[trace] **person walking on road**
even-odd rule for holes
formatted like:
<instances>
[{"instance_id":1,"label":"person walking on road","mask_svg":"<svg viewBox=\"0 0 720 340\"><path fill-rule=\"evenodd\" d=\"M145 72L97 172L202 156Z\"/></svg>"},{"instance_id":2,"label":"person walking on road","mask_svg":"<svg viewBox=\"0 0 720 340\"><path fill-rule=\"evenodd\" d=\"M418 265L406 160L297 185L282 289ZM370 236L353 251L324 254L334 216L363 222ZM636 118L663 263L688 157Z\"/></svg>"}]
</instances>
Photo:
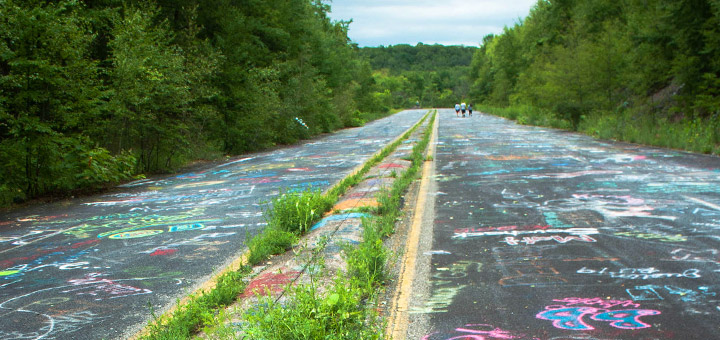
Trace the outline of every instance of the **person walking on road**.
<instances>
[{"instance_id":1,"label":"person walking on road","mask_svg":"<svg viewBox=\"0 0 720 340\"><path fill-rule=\"evenodd\" d=\"M458 116L459 118L460 106L460 105L456 103L455 106L456 116Z\"/></svg>"},{"instance_id":2,"label":"person walking on road","mask_svg":"<svg viewBox=\"0 0 720 340\"><path fill-rule=\"evenodd\" d=\"M473 112L472 107L472 105L470 104L468 104L468 108L467 106L469 115L471 117Z\"/></svg>"},{"instance_id":3,"label":"person walking on road","mask_svg":"<svg viewBox=\"0 0 720 340\"><path fill-rule=\"evenodd\" d=\"M461 108L462 116L464 119L466 111L467 107L466 103L463 102L460 106Z\"/></svg>"}]
</instances>

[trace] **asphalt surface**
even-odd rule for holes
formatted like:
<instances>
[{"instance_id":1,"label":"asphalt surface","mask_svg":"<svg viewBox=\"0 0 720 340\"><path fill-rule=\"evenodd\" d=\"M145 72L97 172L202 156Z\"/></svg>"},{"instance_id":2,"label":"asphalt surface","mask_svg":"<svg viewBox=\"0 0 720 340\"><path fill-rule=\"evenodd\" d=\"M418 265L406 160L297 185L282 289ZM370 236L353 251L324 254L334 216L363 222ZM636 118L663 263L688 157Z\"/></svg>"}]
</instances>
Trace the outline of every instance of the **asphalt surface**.
<instances>
[{"instance_id":1,"label":"asphalt surface","mask_svg":"<svg viewBox=\"0 0 720 340\"><path fill-rule=\"evenodd\" d=\"M275 196L280 190L326 189L363 163L374 153L407 130L425 114L427 110L410 110L369 124L361 128L344 130L300 145L246 156L184 174L129 183L108 194L28 207L0 215L0 339L114 339L132 336L151 319L151 312L159 313L168 308L179 298L192 291L245 250L246 237L259 233L265 227L261 203Z\"/></svg>"},{"instance_id":2,"label":"asphalt surface","mask_svg":"<svg viewBox=\"0 0 720 340\"><path fill-rule=\"evenodd\" d=\"M452 110L440 110L433 189L428 196L434 206L432 222L423 237L427 246L418 253L418 263L427 263L429 268L418 268L410 306L408 339L535 339L550 340L593 339L720 339L720 158L676 151L595 140L589 137L551 129L521 126L499 118L478 114L468 118L457 118Z\"/></svg>"}]
</instances>

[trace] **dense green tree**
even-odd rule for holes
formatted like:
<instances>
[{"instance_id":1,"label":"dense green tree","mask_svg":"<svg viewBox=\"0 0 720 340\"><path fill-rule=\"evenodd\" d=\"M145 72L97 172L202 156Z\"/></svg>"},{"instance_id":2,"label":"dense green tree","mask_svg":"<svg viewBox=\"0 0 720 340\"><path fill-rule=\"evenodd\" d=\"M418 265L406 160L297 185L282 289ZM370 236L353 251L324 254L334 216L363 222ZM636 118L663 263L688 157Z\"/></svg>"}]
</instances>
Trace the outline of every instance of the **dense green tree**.
<instances>
[{"instance_id":1,"label":"dense green tree","mask_svg":"<svg viewBox=\"0 0 720 340\"><path fill-rule=\"evenodd\" d=\"M602 135L638 140L638 130L646 124L651 131L657 124L682 124L682 131L699 130L694 135L687 131L689 143L710 143L707 148L700 146L699 150L720 149L720 141L713 127L720 126L719 74L719 4L717 0L630 0L612 1L540 0L522 22L507 28L500 35L487 37L473 59L471 71L472 81L471 93L475 99L489 105L506 107L510 105L523 112L523 121L547 122L561 120L576 129L587 129L596 134L600 129L613 131ZM656 134L644 138L658 144Z\"/></svg>"},{"instance_id":2,"label":"dense green tree","mask_svg":"<svg viewBox=\"0 0 720 340\"><path fill-rule=\"evenodd\" d=\"M87 184L124 178L128 174L125 164L129 160L124 157L120 163L103 149L96 147L83 131L98 117L100 104L98 100L101 90L96 62L87 57L88 48L93 38L88 24L77 12L83 9L75 1L61 1L49 4L39 1L4 1L0 10L0 140L0 201L35 196L44 193L71 189L78 183Z\"/></svg>"},{"instance_id":3,"label":"dense green tree","mask_svg":"<svg viewBox=\"0 0 720 340\"><path fill-rule=\"evenodd\" d=\"M480 47L473 56L470 70L468 73L471 83L471 87L469 95L473 98L488 98L492 90L492 82L490 81L493 77L493 71L487 50L495 36L491 34L484 37Z\"/></svg>"},{"instance_id":4,"label":"dense green tree","mask_svg":"<svg viewBox=\"0 0 720 340\"><path fill-rule=\"evenodd\" d=\"M361 50L361 55L369 58L371 64L374 69L386 69L393 70L394 72L415 70L422 71L432 71L444 68L470 65L473 54L477 48L460 46L427 45L419 43L415 46L400 44L386 47L382 46L378 47L366 47Z\"/></svg>"},{"instance_id":5,"label":"dense green tree","mask_svg":"<svg viewBox=\"0 0 720 340\"><path fill-rule=\"evenodd\" d=\"M185 60L178 46L169 44L171 37L165 25L153 26L155 8L147 7L142 9L129 7L114 23L113 38L109 43L112 53L112 68L109 75L112 86L108 91L108 104L106 108L107 142L116 153L123 150L136 149L138 154L138 171L151 171L171 168L177 165L176 159L183 156L184 150L189 150L190 108L191 98L189 78L185 69Z\"/></svg>"},{"instance_id":6,"label":"dense green tree","mask_svg":"<svg viewBox=\"0 0 720 340\"><path fill-rule=\"evenodd\" d=\"M374 74L379 93L378 96L383 102L386 107L401 108L411 107L419 103L423 106L429 107L452 106L456 103L468 100L470 89L470 77L472 56L478 48L458 46L427 45L420 43L415 46L404 44L385 47L368 47L360 49L360 54L368 58L370 63L376 71Z\"/></svg>"},{"instance_id":7,"label":"dense green tree","mask_svg":"<svg viewBox=\"0 0 720 340\"><path fill-rule=\"evenodd\" d=\"M553 88L553 82L569 86L568 102L586 102L594 108L605 110L613 108L631 96L646 96L667 86L672 82L680 84L685 94L694 95L708 73L712 73L712 44L707 43L707 35L717 29L712 24L714 17L710 1L639 0L578 2L570 0L554 1L542 0L532 9L528 18L513 28L506 28L502 35L485 41L474 61L475 93L483 96L483 101L499 105L508 105L507 97L514 98L513 103L552 106L540 99L544 94L532 93L539 87ZM554 102L563 101L560 97L550 95L547 99ZM593 98L588 101L585 91ZM521 79L519 83L513 81L514 77ZM476 86L490 86L484 90Z\"/></svg>"},{"instance_id":8,"label":"dense green tree","mask_svg":"<svg viewBox=\"0 0 720 340\"><path fill-rule=\"evenodd\" d=\"M0 8L0 163L0 204L16 199L95 186L126 179L134 174L170 171L192 159L256 150L280 143L287 143L342 127L362 124L364 115L358 111L381 109L371 68L347 37L348 23L331 21L328 17L329 6L321 0L153 0L60 0L2 1ZM310 128L297 124L295 117L302 118Z\"/></svg>"}]
</instances>

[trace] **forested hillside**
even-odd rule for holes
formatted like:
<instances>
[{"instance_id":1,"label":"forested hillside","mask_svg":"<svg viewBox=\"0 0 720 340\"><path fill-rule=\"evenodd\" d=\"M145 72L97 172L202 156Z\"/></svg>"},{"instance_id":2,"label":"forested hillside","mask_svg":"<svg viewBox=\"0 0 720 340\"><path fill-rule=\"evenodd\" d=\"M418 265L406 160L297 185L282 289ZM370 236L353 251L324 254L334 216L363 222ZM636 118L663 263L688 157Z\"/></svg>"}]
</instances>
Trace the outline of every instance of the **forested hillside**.
<instances>
[{"instance_id":1,"label":"forested hillside","mask_svg":"<svg viewBox=\"0 0 720 340\"><path fill-rule=\"evenodd\" d=\"M521 122L570 128L603 137L706 152L720 153L720 0L540 0L527 18L496 36L486 36L472 63L472 97L486 104L488 110L517 119Z\"/></svg>"},{"instance_id":2,"label":"forested hillside","mask_svg":"<svg viewBox=\"0 0 720 340\"><path fill-rule=\"evenodd\" d=\"M485 36L480 48L418 44L360 49L348 40L348 23L329 20L326 0L57 0L1 0L0 5L0 206L48 194L98 187L142 174L170 171L191 161L257 150L349 126L357 126L373 114L406 107L452 107L456 102L483 103L486 109L528 123L574 129L598 136L720 154L720 0L540 0L527 17L498 35Z\"/></svg>"},{"instance_id":3,"label":"forested hillside","mask_svg":"<svg viewBox=\"0 0 720 340\"><path fill-rule=\"evenodd\" d=\"M195 159L254 150L361 123L363 114L379 107L370 65L362 60L347 36L347 23L328 20L328 6L319 0L160 0L154 1L126 0L2 0L0 6L0 205L46 194L93 187L130 178L135 174L168 171Z\"/></svg>"},{"instance_id":4,"label":"forested hillside","mask_svg":"<svg viewBox=\"0 0 720 340\"><path fill-rule=\"evenodd\" d=\"M463 101L468 101L467 97L470 87L470 64L477 48L473 47L433 45L425 45L420 43L415 46L405 45L397 45L385 47L365 47L360 50L360 55L368 59L374 71L374 78L381 92L377 95L385 107L410 107L418 103L424 107L451 107L456 103Z\"/></svg>"}]
</instances>

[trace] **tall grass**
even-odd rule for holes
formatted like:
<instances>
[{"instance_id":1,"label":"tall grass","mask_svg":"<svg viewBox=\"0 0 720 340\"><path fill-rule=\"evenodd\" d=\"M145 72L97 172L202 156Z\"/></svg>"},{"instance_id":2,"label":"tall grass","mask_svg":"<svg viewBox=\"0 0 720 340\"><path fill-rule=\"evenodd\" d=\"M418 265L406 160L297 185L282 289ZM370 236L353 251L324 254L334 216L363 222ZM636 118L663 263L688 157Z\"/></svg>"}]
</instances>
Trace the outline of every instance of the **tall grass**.
<instances>
[{"instance_id":1,"label":"tall grass","mask_svg":"<svg viewBox=\"0 0 720 340\"><path fill-rule=\"evenodd\" d=\"M569 120L548 111L525 105L519 105L504 108L488 106L479 106L480 111L517 121L518 124L549 127L569 130L572 128L572 124Z\"/></svg>"},{"instance_id":2,"label":"tall grass","mask_svg":"<svg viewBox=\"0 0 720 340\"><path fill-rule=\"evenodd\" d=\"M720 154L720 115L705 119L694 118L674 120L663 117L657 119L649 115L644 115L628 110L622 113L597 112L587 117L581 125L581 131L596 137L630 142L709 154Z\"/></svg>"},{"instance_id":3,"label":"tall grass","mask_svg":"<svg viewBox=\"0 0 720 340\"><path fill-rule=\"evenodd\" d=\"M141 339L166 340L187 339L191 337L194 333L204 325L212 322L216 310L221 307L226 306L234 301L237 295L241 293L245 288L245 284L242 279L249 272L249 268L245 266L236 271L230 271L225 273L218 278L215 288L190 297L188 302L181 306L166 318L157 317L153 312L154 323L151 323L147 333L141 336Z\"/></svg>"},{"instance_id":4,"label":"tall grass","mask_svg":"<svg viewBox=\"0 0 720 340\"><path fill-rule=\"evenodd\" d=\"M368 320L377 320L375 312L361 307L365 300L358 290L353 288L344 277L339 276L327 292L320 294L312 285L301 285L291 288L291 298L286 304L281 304L270 297L263 297L255 308L250 310L244 315L244 319L247 323L243 330L247 339L279 340L296 339L331 339L366 340L380 339L379 327L374 327L368 324Z\"/></svg>"},{"instance_id":5,"label":"tall grass","mask_svg":"<svg viewBox=\"0 0 720 340\"><path fill-rule=\"evenodd\" d=\"M578 131L602 139L615 140L676 149L708 154L720 155L720 115L715 115L709 118L692 118L674 119L641 112L637 109L627 109L620 112L616 112L597 110L582 116L578 125ZM554 113L529 106L514 106L503 108L484 106L481 111L513 120L520 124L542 126L572 130L572 125L570 121Z\"/></svg>"},{"instance_id":6,"label":"tall grass","mask_svg":"<svg viewBox=\"0 0 720 340\"><path fill-rule=\"evenodd\" d=\"M320 190L313 190L309 188L301 192L284 191L280 195L265 203L264 212L264 217L268 225L261 234L255 236L248 244L249 251L248 258L248 264L255 265L265 260L271 255L281 254L290 249L297 242L298 238L307 232L315 222L321 219L323 215L331 209L336 199L332 196L322 194Z\"/></svg>"},{"instance_id":7,"label":"tall grass","mask_svg":"<svg viewBox=\"0 0 720 340\"><path fill-rule=\"evenodd\" d=\"M335 201L332 197L323 195L321 191L309 188L301 192L283 192L277 197L266 203L266 209L264 215L269 227L294 233L298 235L304 234L309 230L311 226L321 218L323 214L331 209Z\"/></svg>"}]
</instances>

